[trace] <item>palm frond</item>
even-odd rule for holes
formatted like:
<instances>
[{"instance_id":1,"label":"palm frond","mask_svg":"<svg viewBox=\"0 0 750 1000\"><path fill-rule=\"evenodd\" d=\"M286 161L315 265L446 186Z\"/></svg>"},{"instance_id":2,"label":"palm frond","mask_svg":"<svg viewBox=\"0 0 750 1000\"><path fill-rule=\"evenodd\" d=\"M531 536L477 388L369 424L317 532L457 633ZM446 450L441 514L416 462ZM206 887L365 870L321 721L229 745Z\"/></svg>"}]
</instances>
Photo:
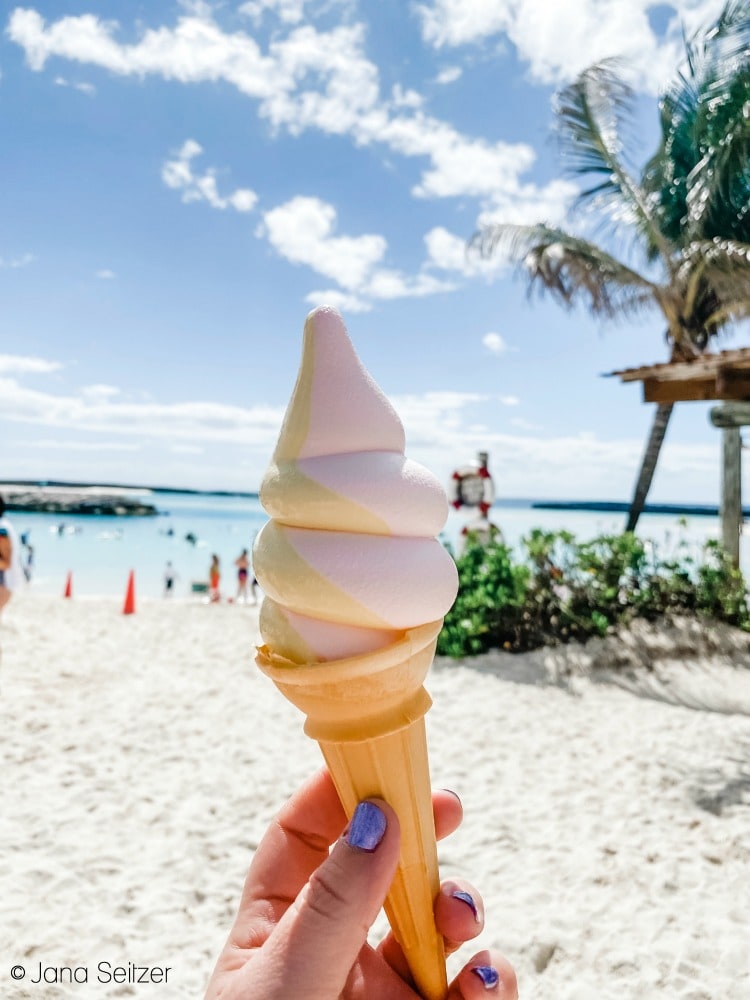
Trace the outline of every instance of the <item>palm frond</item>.
<instances>
[{"instance_id":1,"label":"palm frond","mask_svg":"<svg viewBox=\"0 0 750 1000\"><path fill-rule=\"evenodd\" d=\"M657 151L643 171L642 184L656 204L655 212L664 235L673 243L684 244L688 224L691 229L690 238L735 232L737 214L748 199L746 185L729 192L729 181L737 178L747 150L742 127L743 88L739 81L748 66L747 52L750 48L750 0L728 0L718 18L709 26L685 39L685 63L660 100L661 143Z\"/></svg>"},{"instance_id":2,"label":"palm frond","mask_svg":"<svg viewBox=\"0 0 750 1000\"><path fill-rule=\"evenodd\" d=\"M592 314L611 318L639 313L656 302L658 286L592 242L559 229L542 224L529 226L505 224L485 227L475 234L470 246L486 258L502 251L528 280L530 293L536 290L549 293L556 301L570 308L582 300Z\"/></svg>"},{"instance_id":3,"label":"palm frond","mask_svg":"<svg viewBox=\"0 0 750 1000\"><path fill-rule=\"evenodd\" d=\"M750 196L750 174L747 167L750 140L750 0L728 0L713 25L696 33L686 47L691 87L689 100L693 105L688 136L692 141L695 158L691 166L686 162L685 214L683 219L691 239L731 233L745 240L745 234L737 232L737 217L744 209ZM685 128L678 116L675 125L685 133Z\"/></svg>"},{"instance_id":4,"label":"palm frond","mask_svg":"<svg viewBox=\"0 0 750 1000\"><path fill-rule=\"evenodd\" d=\"M687 281L689 275L699 270L705 279L716 291L719 297L728 301L745 298L750 302L750 243L742 243L736 240L716 238L709 240L701 240L692 242L685 248L677 274L677 281Z\"/></svg>"},{"instance_id":5,"label":"palm frond","mask_svg":"<svg viewBox=\"0 0 750 1000\"><path fill-rule=\"evenodd\" d=\"M750 301L743 299L735 301L731 301L721 305L709 316L706 322L707 327L718 331L723 330L726 326L735 324L750 318Z\"/></svg>"},{"instance_id":6,"label":"palm frond","mask_svg":"<svg viewBox=\"0 0 750 1000\"><path fill-rule=\"evenodd\" d=\"M616 181L615 160L623 154L620 135L623 119L632 112L633 96L630 88L616 71L618 64L615 60L606 60L584 70L573 82L558 92L554 104L556 128L562 154L570 171L579 175L600 174L609 179L613 189L619 191Z\"/></svg>"},{"instance_id":7,"label":"palm frond","mask_svg":"<svg viewBox=\"0 0 750 1000\"><path fill-rule=\"evenodd\" d=\"M688 177L701 159L702 154L695 141L695 125L699 111L700 89L694 62L688 49L687 68L678 74L672 84L661 97L659 104L661 140L656 152L643 169L641 184L649 200L660 230L672 243L679 244L683 241L684 227L687 214ZM658 248L650 242L647 254L651 260L658 255Z\"/></svg>"},{"instance_id":8,"label":"palm frond","mask_svg":"<svg viewBox=\"0 0 750 1000\"><path fill-rule=\"evenodd\" d=\"M713 26L703 33L703 49L715 48L718 44L726 47L723 57L734 52L738 53L746 48L750 37L750 2L746 0L728 0L717 18Z\"/></svg>"},{"instance_id":9,"label":"palm frond","mask_svg":"<svg viewBox=\"0 0 750 1000\"><path fill-rule=\"evenodd\" d=\"M578 205L594 203L634 226L647 242L658 250L667 269L671 266L671 248L661 232L646 197L626 167L622 146L622 131L634 112L632 90L617 72L618 61L609 59L594 65L585 70L569 85L559 92L554 107L563 161L569 173L595 178L590 186L582 189L578 199Z\"/></svg>"},{"instance_id":10,"label":"palm frond","mask_svg":"<svg viewBox=\"0 0 750 1000\"><path fill-rule=\"evenodd\" d=\"M733 73L728 71L715 79L703 99L706 109L701 123L703 155L687 178L687 221L690 234L708 237L729 233L750 242L750 58L745 65Z\"/></svg>"}]
</instances>

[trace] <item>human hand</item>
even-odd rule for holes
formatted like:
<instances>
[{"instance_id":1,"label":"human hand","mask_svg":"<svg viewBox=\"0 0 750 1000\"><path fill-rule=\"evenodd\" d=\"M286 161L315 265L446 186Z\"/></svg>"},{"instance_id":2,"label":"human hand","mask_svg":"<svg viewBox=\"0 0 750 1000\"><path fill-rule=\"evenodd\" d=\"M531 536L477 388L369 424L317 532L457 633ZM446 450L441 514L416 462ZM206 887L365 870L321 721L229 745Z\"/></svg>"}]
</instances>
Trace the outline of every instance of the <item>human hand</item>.
<instances>
[{"instance_id":1,"label":"human hand","mask_svg":"<svg viewBox=\"0 0 750 1000\"><path fill-rule=\"evenodd\" d=\"M346 819L328 771L320 771L289 800L272 824L257 849L248 874L236 920L210 980L205 1000L397 1000L418 1000L401 948L390 933L376 949L367 944L367 935L389 889L398 861L399 829L396 814L383 801L361 803L345 833ZM435 920L448 954L483 931L483 904L478 894L466 881L455 879L443 883L435 904ZM448 1000L478 1000L481 996L517 1000L516 978L511 966L500 954L481 951L468 962L449 987ZM446 837L459 826L462 816L461 802L450 791L432 794L437 838Z\"/></svg>"}]
</instances>

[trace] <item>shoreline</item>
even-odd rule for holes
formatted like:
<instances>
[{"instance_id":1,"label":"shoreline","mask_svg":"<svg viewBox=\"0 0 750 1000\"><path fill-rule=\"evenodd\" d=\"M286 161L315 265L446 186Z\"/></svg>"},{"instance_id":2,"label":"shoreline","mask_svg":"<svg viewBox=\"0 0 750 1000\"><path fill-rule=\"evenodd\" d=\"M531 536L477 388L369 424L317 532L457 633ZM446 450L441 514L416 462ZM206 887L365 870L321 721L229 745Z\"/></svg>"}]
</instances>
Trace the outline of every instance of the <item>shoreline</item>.
<instances>
[{"instance_id":1,"label":"shoreline","mask_svg":"<svg viewBox=\"0 0 750 1000\"><path fill-rule=\"evenodd\" d=\"M188 488L188 487L69 481L17 479L0 484L0 496L7 491L39 490L99 493L115 496L139 495L164 495L213 496L256 500L260 497L257 491ZM557 511L578 511L596 513L628 513L631 501L602 499L572 499L525 497L496 497L491 507L496 510L520 508ZM718 517L720 509L718 504L699 502L692 503L676 502L646 503L643 513L673 516ZM750 518L750 506L743 508L743 513Z\"/></svg>"}]
</instances>

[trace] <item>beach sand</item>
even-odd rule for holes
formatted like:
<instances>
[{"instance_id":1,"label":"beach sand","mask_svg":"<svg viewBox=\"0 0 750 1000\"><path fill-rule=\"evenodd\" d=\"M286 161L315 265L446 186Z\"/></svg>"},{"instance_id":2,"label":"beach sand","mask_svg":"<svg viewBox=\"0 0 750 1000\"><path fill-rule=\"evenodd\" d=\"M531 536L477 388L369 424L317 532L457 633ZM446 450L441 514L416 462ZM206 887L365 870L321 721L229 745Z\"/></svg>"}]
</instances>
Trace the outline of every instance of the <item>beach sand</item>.
<instances>
[{"instance_id":1,"label":"beach sand","mask_svg":"<svg viewBox=\"0 0 750 1000\"><path fill-rule=\"evenodd\" d=\"M428 719L434 785L456 789L465 804L465 824L440 847L441 872L469 877L486 897L487 929L450 962L452 972L479 946L499 946L518 969L521 996L537 1000L651 998L746 1000L750 995L750 677L748 639L724 632L710 643L689 622L670 631L642 629L625 640L516 656L498 653L469 662L436 661L428 685L435 703ZM0 623L0 994L5 998L200 997L232 919L252 850L281 803L319 764L318 748L303 736L300 716L252 664L258 613L252 608L152 601L123 617L121 601L62 599L26 594L15 597ZM97 963L169 967L166 985L116 985L97 982ZM88 968L88 983L48 986L10 979L10 967L21 963L33 977L40 964Z\"/></svg>"}]
</instances>

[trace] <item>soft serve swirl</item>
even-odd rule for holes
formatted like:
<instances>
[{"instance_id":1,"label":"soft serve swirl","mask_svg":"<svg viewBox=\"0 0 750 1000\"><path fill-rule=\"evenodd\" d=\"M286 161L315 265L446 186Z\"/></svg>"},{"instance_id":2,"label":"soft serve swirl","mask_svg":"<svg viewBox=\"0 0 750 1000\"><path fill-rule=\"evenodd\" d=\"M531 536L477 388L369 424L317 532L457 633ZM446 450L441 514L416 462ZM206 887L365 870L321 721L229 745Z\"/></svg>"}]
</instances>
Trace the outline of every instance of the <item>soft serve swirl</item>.
<instances>
[{"instance_id":1,"label":"soft serve swirl","mask_svg":"<svg viewBox=\"0 0 750 1000\"><path fill-rule=\"evenodd\" d=\"M301 366L274 455L261 487L260 499L271 519L256 538L253 567L265 594L259 624L264 643L277 654L298 663L336 659L370 651L395 641L407 629L439 619L451 607L458 586L454 561L436 538L447 518L448 502L440 483L426 468L404 457L404 431L397 414L357 357L339 312L327 306L314 310L306 319Z\"/></svg>"}]
</instances>

